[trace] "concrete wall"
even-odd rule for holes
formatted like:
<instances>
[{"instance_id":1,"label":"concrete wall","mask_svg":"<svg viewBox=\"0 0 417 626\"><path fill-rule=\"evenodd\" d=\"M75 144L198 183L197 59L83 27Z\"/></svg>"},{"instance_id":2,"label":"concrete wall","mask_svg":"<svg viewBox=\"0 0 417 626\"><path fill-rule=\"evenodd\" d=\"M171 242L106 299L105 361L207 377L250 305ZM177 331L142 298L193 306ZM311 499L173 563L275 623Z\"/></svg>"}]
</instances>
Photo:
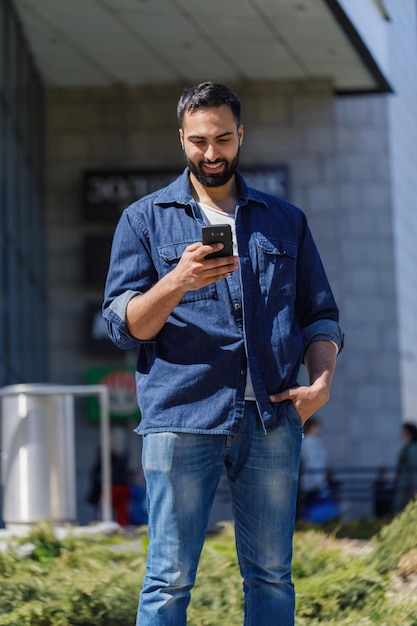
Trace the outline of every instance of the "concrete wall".
<instances>
[{"instance_id":1,"label":"concrete wall","mask_svg":"<svg viewBox=\"0 0 417 626\"><path fill-rule=\"evenodd\" d=\"M391 26L390 51L391 72L393 79L394 94L389 98L390 152L390 168L392 179L393 220L395 240L395 268L397 280L397 305L399 321L399 342L398 347L401 365L403 418L417 422L417 270L417 191L416 187L417 159L417 117L416 113L417 93L417 8L415 0L405 0L400 3L389 0L388 5L392 18Z\"/></svg>"},{"instance_id":2,"label":"concrete wall","mask_svg":"<svg viewBox=\"0 0 417 626\"><path fill-rule=\"evenodd\" d=\"M363 466L394 465L399 443L399 426L402 410L401 403L398 352L398 329L392 224L391 189L389 162L389 130L387 124L387 97L370 96L338 99L335 104L338 179L336 185L336 205L339 212L337 243L339 249L338 288L340 292L339 304L342 312L342 321L346 334L346 355L341 355L337 384L343 386L343 404L340 408L344 423L335 423L332 449L338 459L346 464ZM336 443L342 429L346 432L345 446Z\"/></svg>"},{"instance_id":3,"label":"concrete wall","mask_svg":"<svg viewBox=\"0 0 417 626\"><path fill-rule=\"evenodd\" d=\"M401 407L397 339L396 282L392 233L391 192L386 97L333 99L331 83L325 81L233 85L242 100L245 135L241 165L267 165L284 162L290 165L292 201L303 208L307 214L341 310L341 321L346 334L346 348L341 354L331 402L322 412L331 464L346 466L392 464L396 456ZM85 168L156 167L178 166L183 159L178 143L175 110L181 87L162 88L49 90L47 94L47 185L48 195L51 368L54 382L73 383L83 382L86 369L100 360L83 354L83 304L88 297L102 297L81 287L81 255L83 238L93 228L84 222L81 214L80 175ZM80 482L83 478L96 431L83 420L78 434L85 452L80 459ZM120 353L120 362L125 362L126 355ZM94 226L96 233L106 227Z\"/></svg>"}]
</instances>

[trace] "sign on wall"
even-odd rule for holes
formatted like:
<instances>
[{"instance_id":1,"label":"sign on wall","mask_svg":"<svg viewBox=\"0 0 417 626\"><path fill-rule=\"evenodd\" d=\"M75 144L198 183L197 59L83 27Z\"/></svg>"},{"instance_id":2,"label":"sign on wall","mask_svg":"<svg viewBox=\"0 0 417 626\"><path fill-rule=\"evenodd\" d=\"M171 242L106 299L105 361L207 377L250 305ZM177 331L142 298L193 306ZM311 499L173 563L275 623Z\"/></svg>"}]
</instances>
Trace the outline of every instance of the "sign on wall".
<instances>
[{"instance_id":1,"label":"sign on wall","mask_svg":"<svg viewBox=\"0 0 417 626\"><path fill-rule=\"evenodd\" d=\"M117 222L123 209L136 200L171 183L180 173L180 170L174 170L92 170L84 172L82 182L82 203L84 216L87 221ZM289 170L287 165L273 165L265 166L241 167L240 170L245 177L249 185L287 200L290 196L289 179Z\"/></svg>"},{"instance_id":2,"label":"sign on wall","mask_svg":"<svg viewBox=\"0 0 417 626\"><path fill-rule=\"evenodd\" d=\"M83 284L87 287L95 287L102 290L104 286L108 270L113 234L105 235L100 234L98 235L85 235L83 245Z\"/></svg>"},{"instance_id":3,"label":"sign on wall","mask_svg":"<svg viewBox=\"0 0 417 626\"><path fill-rule=\"evenodd\" d=\"M248 185L270 194L275 195L285 200L290 200L290 194L289 167L285 165L275 165L271 166L257 167L257 166L242 168L240 170L244 177Z\"/></svg>"},{"instance_id":4,"label":"sign on wall","mask_svg":"<svg viewBox=\"0 0 417 626\"><path fill-rule=\"evenodd\" d=\"M99 221L116 222L124 208L136 200L152 192L169 184L179 175L180 170L96 170L84 172L82 183L82 197L84 216L88 221Z\"/></svg>"},{"instance_id":5,"label":"sign on wall","mask_svg":"<svg viewBox=\"0 0 417 626\"><path fill-rule=\"evenodd\" d=\"M121 365L116 367L99 367L91 368L87 373L87 383L95 385L98 384L108 386L109 392L110 416L112 420L129 419L140 419L140 412L137 403L136 393L135 372L134 367ZM96 398L89 398L88 409L88 416L93 420L99 419L99 406Z\"/></svg>"}]
</instances>

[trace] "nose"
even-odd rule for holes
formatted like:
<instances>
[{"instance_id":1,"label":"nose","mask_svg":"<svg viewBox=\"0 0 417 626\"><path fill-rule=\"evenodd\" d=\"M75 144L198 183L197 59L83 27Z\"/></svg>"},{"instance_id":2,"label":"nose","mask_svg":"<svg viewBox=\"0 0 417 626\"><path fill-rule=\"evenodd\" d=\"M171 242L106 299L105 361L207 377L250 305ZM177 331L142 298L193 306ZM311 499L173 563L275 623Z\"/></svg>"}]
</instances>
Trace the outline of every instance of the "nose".
<instances>
[{"instance_id":1,"label":"nose","mask_svg":"<svg viewBox=\"0 0 417 626\"><path fill-rule=\"evenodd\" d=\"M217 149L215 145L211 144L207 146L205 153L205 158L210 161L214 162L218 157L219 154Z\"/></svg>"}]
</instances>

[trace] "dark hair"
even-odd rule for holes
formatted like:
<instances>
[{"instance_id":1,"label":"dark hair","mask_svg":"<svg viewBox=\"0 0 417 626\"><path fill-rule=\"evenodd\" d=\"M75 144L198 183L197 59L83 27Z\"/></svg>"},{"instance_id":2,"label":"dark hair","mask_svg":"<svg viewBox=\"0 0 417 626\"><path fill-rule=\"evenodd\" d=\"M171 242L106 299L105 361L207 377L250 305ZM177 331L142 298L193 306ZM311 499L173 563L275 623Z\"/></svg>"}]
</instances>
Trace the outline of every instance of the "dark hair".
<instances>
[{"instance_id":1,"label":"dark hair","mask_svg":"<svg viewBox=\"0 0 417 626\"><path fill-rule=\"evenodd\" d=\"M226 86L221 84L209 82L205 82L197 85L185 88L178 102L177 109L177 116L180 128L182 126L183 118L185 113L189 111L204 108L219 107L225 104L230 106L237 124L240 125L241 106L238 96Z\"/></svg>"},{"instance_id":2,"label":"dark hair","mask_svg":"<svg viewBox=\"0 0 417 626\"><path fill-rule=\"evenodd\" d=\"M414 423L410 422L406 422L402 424L402 429L408 433L412 442L417 442L417 427Z\"/></svg>"}]
</instances>

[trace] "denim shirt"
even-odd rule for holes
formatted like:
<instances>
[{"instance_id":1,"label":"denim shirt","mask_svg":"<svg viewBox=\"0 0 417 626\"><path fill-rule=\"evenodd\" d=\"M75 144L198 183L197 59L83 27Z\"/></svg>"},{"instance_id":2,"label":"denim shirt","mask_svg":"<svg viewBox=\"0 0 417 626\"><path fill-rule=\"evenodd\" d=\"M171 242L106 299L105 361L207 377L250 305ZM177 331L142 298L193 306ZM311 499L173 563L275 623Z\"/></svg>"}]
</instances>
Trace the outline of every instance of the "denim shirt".
<instances>
[{"instance_id":1,"label":"denim shirt","mask_svg":"<svg viewBox=\"0 0 417 626\"><path fill-rule=\"evenodd\" d=\"M201 240L201 230L204 220L200 208L191 196L187 169L172 184L130 205L123 213L115 231L105 292L103 311L110 338L122 349L137 348L136 384L138 402L143 416L136 432L142 433L169 431L234 435L238 432L243 414L247 364L248 359L257 404L266 433L277 426L289 403L271 403L268 396L296 385L298 372L306 349L310 343L319 340L330 340L342 347L342 335L338 322L338 310L304 214L300 209L276 197L248 187L240 174L236 173L239 195L236 211L236 234L240 259L239 270L226 278L194 291L188 291L172 312L161 330L152 340L142 341L131 336L126 326L126 307L131 298L146 291L175 267L187 246Z\"/></svg>"}]
</instances>

